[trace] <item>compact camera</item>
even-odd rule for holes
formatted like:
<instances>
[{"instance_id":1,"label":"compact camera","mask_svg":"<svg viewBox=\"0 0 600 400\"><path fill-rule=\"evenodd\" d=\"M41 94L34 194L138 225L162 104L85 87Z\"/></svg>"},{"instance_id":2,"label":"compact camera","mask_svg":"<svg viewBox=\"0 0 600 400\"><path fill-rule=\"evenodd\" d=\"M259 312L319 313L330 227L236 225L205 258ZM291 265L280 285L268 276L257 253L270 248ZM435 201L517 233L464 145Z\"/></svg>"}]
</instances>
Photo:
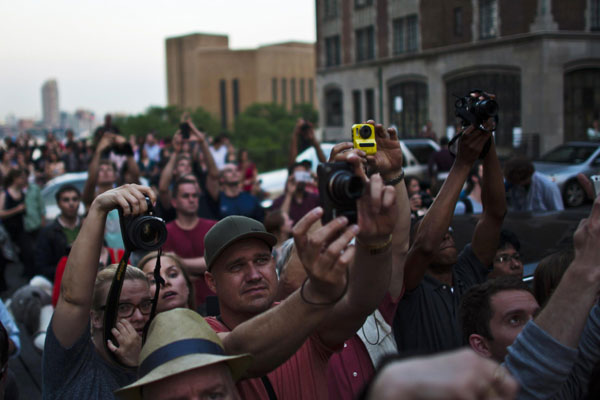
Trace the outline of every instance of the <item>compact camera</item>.
<instances>
[{"instance_id":1,"label":"compact camera","mask_svg":"<svg viewBox=\"0 0 600 400\"><path fill-rule=\"evenodd\" d=\"M182 122L184 123L181 123L179 128L180 128L181 135L183 139L189 139L190 137L190 133L191 129L189 124L186 122Z\"/></svg>"},{"instance_id":2,"label":"compact camera","mask_svg":"<svg viewBox=\"0 0 600 400\"><path fill-rule=\"evenodd\" d=\"M124 216L121 208L119 210L119 215L121 231L126 250L134 251L138 250L151 251L157 250L163 245L167 238L167 232L165 222L162 218L156 217L150 199L146 197L148 208L146 214L137 216Z\"/></svg>"},{"instance_id":3,"label":"compact camera","mask_svg":"<svg viewBox=\"0 0 600 400\"><path fill-rule=\"evenodd\" d=\"M456 100L455 105L455 113L457 117L461 118L463 127L467 127L470 125L479 126L491 117L496 117L498 112L498 103L483 91L478 89L473 89L465 96Z\"/></svg>"},{"instance_id":4,"label":"compact camera","mask_svg":"<svg viewBox=\"0 0 600 400\"><path fill-rule=\"evenodd\" d=\"M362 150L368 155L376 154L377 150L375 135L375 130L373 125L369 124L354 124L352 127L352 139L354 148Z\"/></svg>"},{"instance_id":5,"label":"compact camera","mask_svg":"<svg viewBox=\"0 0 600 400\"><path fill-rule=\"evenodd\" d=\"M344 162L328 163L320 164L317 170L320 200L323 209L322 224L324 225L336 217L344 216L348 218L350 224L357 222L357 213L356 200L362 196L364 189L364 184L361 178L355 174L352 164Z\"/></svg>"}]
</instances>

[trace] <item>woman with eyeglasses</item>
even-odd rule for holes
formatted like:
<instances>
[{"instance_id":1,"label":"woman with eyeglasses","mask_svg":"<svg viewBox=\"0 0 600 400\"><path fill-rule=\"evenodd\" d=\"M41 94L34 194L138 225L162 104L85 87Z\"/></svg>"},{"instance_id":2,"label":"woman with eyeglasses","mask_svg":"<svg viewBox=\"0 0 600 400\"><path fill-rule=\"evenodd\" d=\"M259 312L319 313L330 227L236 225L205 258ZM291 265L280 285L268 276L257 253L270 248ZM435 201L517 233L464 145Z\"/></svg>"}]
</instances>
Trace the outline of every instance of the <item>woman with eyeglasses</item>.
<instances>
[{"instance_id":1,"label":"woman with eyeglasses","mask_svg":"<svg viewBox=\"0 0 600 400\"><path fill-rule=\"evenodd\" d=\"M156 199L152 189L136 185L126 185L103 193L94 200L71 250L62 280L60 295L47 334L43 358L43 399L114 399L113 391L136 380L135 369L141 345L141 336L152 307L152 300L147 278L141 270L131 266L126 269L117 312L117 322L112 332L116 342L104 343L103 332L105 307L110 286L116 270L116 264L98 272L98 264L107 213L120 206L125 216L143 214L147 209L146 196L154 203ZM128 368L113 362L108 351L112 351L121 364L131 366Z\"/></svg>"}]
</instances>

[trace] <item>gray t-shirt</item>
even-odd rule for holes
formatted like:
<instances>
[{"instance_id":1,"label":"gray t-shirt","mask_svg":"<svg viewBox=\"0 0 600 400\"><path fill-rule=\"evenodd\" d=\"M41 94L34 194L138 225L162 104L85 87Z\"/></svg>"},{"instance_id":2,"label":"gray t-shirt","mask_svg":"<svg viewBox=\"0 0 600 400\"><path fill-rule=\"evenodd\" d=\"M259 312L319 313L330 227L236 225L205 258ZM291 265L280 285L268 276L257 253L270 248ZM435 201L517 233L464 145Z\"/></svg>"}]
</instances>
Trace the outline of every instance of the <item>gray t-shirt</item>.
<instances>
[{"instance_id":1,"label":"gray t-shirt","mask_svg":"<svg viewBox=\"0 0 600 400\"><path fill-rule=\"evenodd\" d=\"M98 354L91 340L90 332L87 328L80 338L69 348L63 348L53 333L52 321L48 327L43 356L42 375L43 399L59 399L63 400L74 399L80 400L84 399L89 400L114 399L114 391L135 381L136 377L134 370L127 370L109 364Z\"/></svg>"}]
</instances>

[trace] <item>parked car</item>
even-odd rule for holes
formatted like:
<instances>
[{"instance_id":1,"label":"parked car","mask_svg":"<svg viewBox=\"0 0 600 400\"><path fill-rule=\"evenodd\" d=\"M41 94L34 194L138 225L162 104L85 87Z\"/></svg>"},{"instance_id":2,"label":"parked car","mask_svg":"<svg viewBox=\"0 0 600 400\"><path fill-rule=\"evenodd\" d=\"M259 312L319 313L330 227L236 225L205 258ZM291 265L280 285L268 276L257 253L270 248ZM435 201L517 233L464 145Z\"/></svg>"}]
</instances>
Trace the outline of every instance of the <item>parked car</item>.
<instances>
[{"instance_id":1,"label":"parked car","mask_svg":"<svg viewBox=\"0 0 600 400\"><path fill-rule=\"evenodd\" d=\"M56 218L60 214L60 210L57 205L55 196L58 191L63 185L70 184L78 188L80 192L82 192L88 175L87 171L82 172L67 173L52 179L46 183L45 187L42 189L41 193L46 211L46 220L50 221ZM79 215L83 215L86 211L82 202L79 207ZM141 177L141 184L145 186L150 186L147 178Z\"/></svg>"},{"instance_id":2,"label":"parked car","mask_svg":"<svg viewBox=\"0 0 600 400\"><path fill-rule=\"evenodd\" d=\"M432 140L428 139L401 139L400 143L403 155L403 166L406 176L415 176L421 180L428 180L428 161L431 154L440 149L440 146ZM270 194L269 198L263 202L263 206L269 207L273 200L283 192L287 175L287 168L277 170L259 174L258 177L261 182L261 188ZM311 162L313 171L316 171L319 162L314 148L310 147L297 156L296 161L302 161L307 160ZM326 158L329 158L332 149L336 143L322 143L321 146Z\"/></svg>"},{"instance_id":3,"label":"parked car","mask_svg":"<svg viewBox=\"0 0 600 400\"><path fill-rule=\"evenodd\" d=\"M553 181L557 183L562 194L565 206L570 207L576 207L581 205L586 199L586 195L576 178L580 172L588 176L596 174L600 171L600 143L596 142L569 142L553 149L543 155L533 163L537 171L546 175Z\"/></svg>"}]
</instances>

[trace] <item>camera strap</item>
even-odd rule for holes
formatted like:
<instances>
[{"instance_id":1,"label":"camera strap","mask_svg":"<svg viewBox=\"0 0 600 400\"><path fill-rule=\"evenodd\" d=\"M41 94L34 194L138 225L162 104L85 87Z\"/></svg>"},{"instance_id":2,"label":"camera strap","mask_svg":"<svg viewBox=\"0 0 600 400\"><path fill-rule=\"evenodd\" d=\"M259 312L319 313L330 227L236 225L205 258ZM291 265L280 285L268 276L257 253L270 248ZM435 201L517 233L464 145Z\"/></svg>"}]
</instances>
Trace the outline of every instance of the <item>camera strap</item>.
<instances>
[{"instance_id":1,"label":"camera strap","mask_svg":"<svg viewBox=\"0 0 600 400\"><path fill-rule=\"evenodd\" d=\"M104 323L103 340L106 351L111 359L119 365L123 365L118 359L113 351L108 348L108 339L117 347L118 343L111 332L116 323L118 315L119 300L129 257L130 257L131 251L126 248L123 256L120 260L109 290L104 311Z\"/></svg>"},{"instance_id":2,"label":"camera strap","mask_svg":"<svg viewBox=\"0 0 600 400\"><path fill-rule=\"evenodd\" d=\"M119 263L111 284L107 298L104 314L104 328L103 337L106 350L110 357L115 363L127 367L119 361L114 352L108 348L108 339L118 348L118 343L111 332L117 321L120 295L125 277L125 273L131 252L127 247L124 254ZM155 316L161 285L164 285L164 281L160 275L161 266L160 261L162 253L162 248L159 248L158 252L156 265L153 274L155 281L156 288L151 311L149 319L144 327L142 338L142 344L145 342L147 331L151 322Z\"/></svg>"}]
</instances>

